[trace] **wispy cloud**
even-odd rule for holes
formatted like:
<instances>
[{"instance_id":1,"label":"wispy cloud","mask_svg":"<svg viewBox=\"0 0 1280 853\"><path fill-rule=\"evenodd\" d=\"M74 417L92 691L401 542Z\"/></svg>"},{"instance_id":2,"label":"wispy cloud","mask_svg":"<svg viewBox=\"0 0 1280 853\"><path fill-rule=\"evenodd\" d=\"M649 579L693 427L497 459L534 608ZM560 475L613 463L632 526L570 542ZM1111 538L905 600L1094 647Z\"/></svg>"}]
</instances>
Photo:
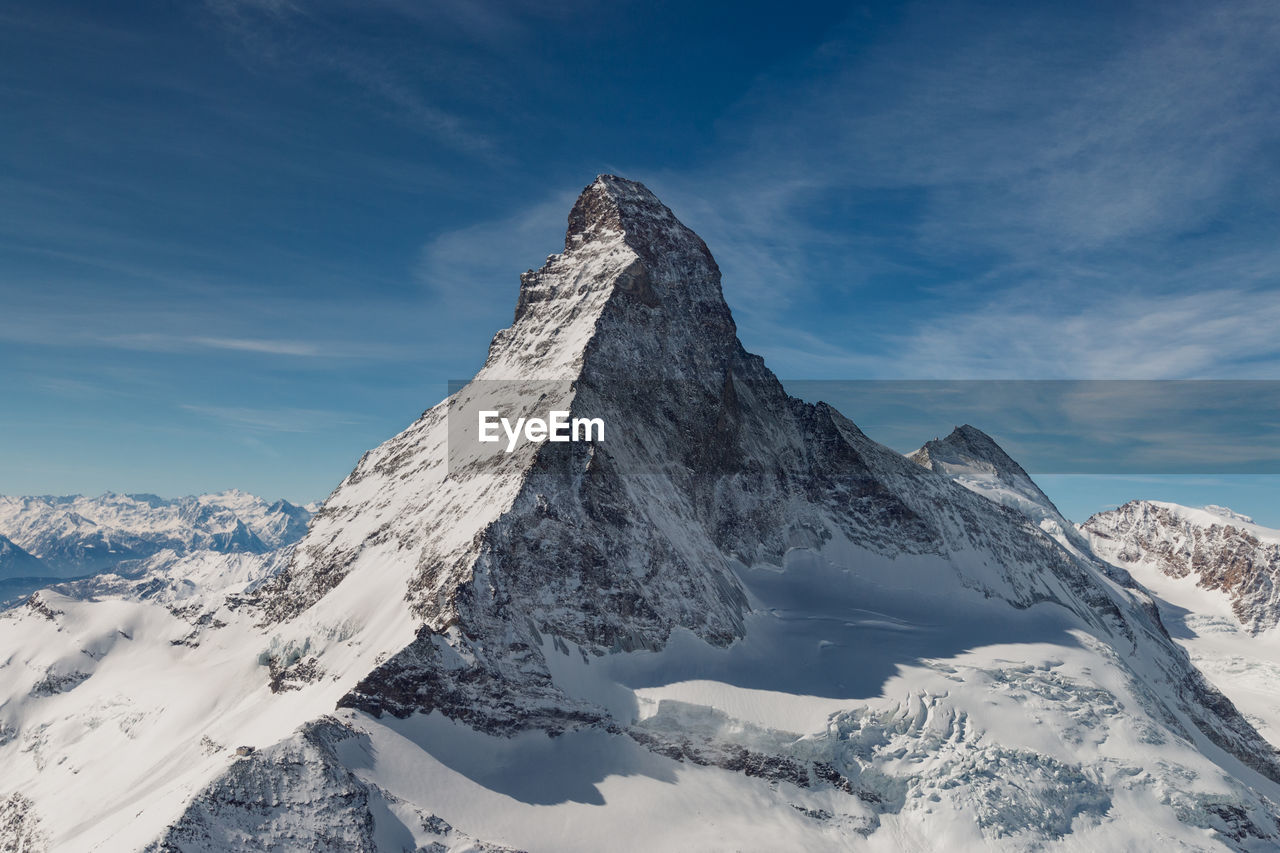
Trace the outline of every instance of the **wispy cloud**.
<instances>
[{"instance_id":1,"label":"wispy cloud","mask_svg":"<svg viewBox=\"0 0 1280 853\"><path fill-rule=\"evenodd\" d=\"M301 433L363 423L366 419L355 414L328 410L299 408L262 408L228 407L189 404L180 406L183 410L207 419L211 419L234 428L258 432Z\"/></svg>"},{"instance_id":2,"label":"wispy cloud","mask_svg":"<svg viewBox=\"0 0 1280 853\"><path fill-rule=\"evenodd\" d=\"M252 66L267 69L288 68L291 73L320 80L334 73L363 92L370 108L418 130L453 149L491 157L494 147L490 139L457 113L442 106L439 99L431 97L430 75L417 63L408 71L397 68L384 40L361 45L359 38L334 39L333 22L325 20L325 9L315 9L316 4L286 0L207 0L206 6L229 36L236 53ZM393 15L412 23L415 10L392 3L371 3L364 11L371 15ZM447 4L440 11L445 13L452 4Z\"/></svg>"},{"instance_id":3,"label":"wispy cloud","mask_svg":"<svg viewBox=\"0 0 1280 853\"><path fill-rule=\"evenodd\" d=\"M64 311L15 308L16 313L0 319L0 342L54 348L99 349L178 354L222 353L266 356L302 362L406 360L420 354L420 348L409 341L271 338L242 335L213 335L142 331L101 332L100 328L115 325L123 328L156 327L178 328L196 325L201 319L199 310L182 310L178 307L151 314L105 310L96 314L89 306L72 307ZM348 306L347 311L352 314L357 310ZM333 310L344 310L338 305Z\"/></svg>"},{"instance_id":4,"label":"wispy cloud","mask_svg":"<svg viewBox=\"0 0 1280 853\"><path fill-rule=\"evenodd\" d=\"M1270 3L1231 2L1211 5L1168 4L1160 14L1101 32L1097 19L1079 20L1042 10L1015 13L974 38L958 38L946 28L954 24L970 35L973 26L917 6L904 35L918 51L906 54L903 43L890 42L819 83L788 112L792 116L824 106L835 132L806 138L805 123L765 135L763 145L773 157L781 141L812 140L797 147L799 157L843 153L844 157L822 157L826 176L853 186L922 188L930 194L920 234L950 249L974 242L1010 253L1078 250L1192 226L1216 215L1216 202L1273 136L1278 124L1273 82L1280 60L1271 48L1280 33L1280 10ZM935 52L921 60L920 46Z\"/></svg>"},{"instance_id":5,"label":"wispy cloud","mask_svg":"<svg viewBox=\"0 0 1280 853\"><path fill-rule=\"evenodd\" d=\"M1280 342L1274 332L1280 322L1280 301L1273 291L1255 288L1169 294L1146 293L1073 304L1069 293L1036 293L1030 289L1016 289L973 310L935 318L903 334L885 336L891 353L875 358L877 373L893 376L936 376L946 378L1237 378L1280 378ZM867 364L866 357L850 356L850 362Z\"/></svg>"},{"instance_id":6,"label":"wispy cloud","mask_svg":"<svg viewBox=\"0 0 1280 853\"><path fill-rule=\"evenodd\" d=\"M163 352L183 352L206 349L301 357L316 357L332 355L329 348L313 343L303 341L221 337L187 336L153 333L136 333L102 338L103 343L121 348Z\"/></svg>"},{"instance_id":7,"label":"wispy cloud","mask_svg":"<svg viewBox=\"0 0 1280 853\"><path fill-rule=\"evenodd\" d=\"M514 309L517 278L523 270L539 267L548 255L562 250L568 212L577 192L561 190L499 220L479 223L437 235L423 246L415 275L429 291L439 307L458 315L491 311L489 297L506 299Z\"/></svg>"},{"instance_id":8,"label":"wispy cloud","mask_svg":"<svg viewBox=\"0 0 1280 853\"><path fill-rule=\"evenodd\" d=\"M279 355L287 355L313 357L323 355L324 351L323 347L310 343L295 341L208 337L191 338L192 343L209 348Z\"/></svg>"},{"instance_id":9,"label":"wispy cloud","mask_svg":"<svg viewBox=\"0 0 1280 853\"><path fill-rule=\"evenodd\" d=\"M71 399L79 400L105 397L114 392L98 383L76 378L60 376L43 376L36 381L35 386L53 394Z\"/></svg>"},{"instance_id":10,"label":"wispy cloud","mask_svg":"<svg viewBox=\"0 0 1280 853\"><path fill-rule=\"evenodd\" d=\"M474 129L469 122L432 102L410 82L385 65L362 54L347 52L327 54L324 61L332 68L373 96L389 116L418 128L452 147L478 155L492 155L495 146L488 137Z\"/></svg>"},{"instance_id":11,"label":"wispy cloud","mask_svg":"<svg viewBox=\"0 0 1280 853\"><path fill-rule=\"evenodd\" d=\"M1280 210L1266 191L1280 176L1267 151L1280 133L1280 53L1280 7L1258 1L1218 4L1169 4L1139 20L1116 19L1111 29L1044 8L1012 13L981 32L957 11L920 4L906 14L900 36L861 51L854 36L833 38L798 85L765 84L748 96L724 132L747 141L712 172L659 172L651 181L716 251L743 335L787 375L1080 377L1275 376L1280 368L1273 330L1279 317L1280 255L1273 246ZM813 305L846 306L847 335L815 332ZM885 323L868 319L869 309L896 301Z\"/></svg>"}]
</instances>

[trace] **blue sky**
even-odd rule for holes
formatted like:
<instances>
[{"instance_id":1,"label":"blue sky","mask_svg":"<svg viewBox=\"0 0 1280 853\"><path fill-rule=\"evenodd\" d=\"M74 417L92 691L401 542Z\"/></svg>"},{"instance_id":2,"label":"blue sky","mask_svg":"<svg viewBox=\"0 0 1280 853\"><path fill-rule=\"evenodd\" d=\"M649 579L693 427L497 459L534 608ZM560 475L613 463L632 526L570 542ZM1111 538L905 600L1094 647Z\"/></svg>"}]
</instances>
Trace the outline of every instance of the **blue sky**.
<instances>
[{"instance_id":1,"label":"blue sky","mask_svg":"<svg viewBox=\"0 0 1280 853\"><path fill-rule=\"evenodd\" d=\"M1267 3L1053 3L793 4L211 0L205 3L72 3L0 4L0 493L135 491L177 494L233 487L305 501L325 495L365 449L396 432L481 364L491 333L509 323L521 272L558 249L572 197L599 172L617 172L646 182L711 245L744 341L786 379L1035 379L1280 378L1280 86L1280 7ZM1220 501L1280 525L1275 492L1266 480L1224 488ZM1116 486L1071 481L1081 507L1115 501ZM1207 486L1161 481L1192 503ZM921 423L920 442L950 429L952 422ZM849 411L875 437L877 424Z\"/></svg>"}]
</instances>

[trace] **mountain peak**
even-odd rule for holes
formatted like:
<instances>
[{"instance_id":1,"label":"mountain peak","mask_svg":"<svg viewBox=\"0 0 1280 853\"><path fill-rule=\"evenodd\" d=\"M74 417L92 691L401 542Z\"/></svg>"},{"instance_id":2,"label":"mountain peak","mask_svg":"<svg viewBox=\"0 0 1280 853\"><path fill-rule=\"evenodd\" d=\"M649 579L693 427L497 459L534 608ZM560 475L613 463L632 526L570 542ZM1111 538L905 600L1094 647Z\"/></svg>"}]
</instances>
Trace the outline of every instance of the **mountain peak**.
<instances>
[{"instance_id":1,"label":"mountain peak","mask_svg":"<svg viewBox=\"0 0 1280 853\"><path fill-rule=\"evenodd\" d=\"M669 258L693 257L695 264L707 266L719 273L714 261L703 240L679 220L671 210L644 184L614 175L603 174L583 190L570 212L565 241L566 253L600 240L621 240L647 262L656 263Z\"/></svg>"},{"instance_id":2,"label":"mountain peak","mask_svg":"<svg viewBox=\"0 0 1280 853\"><path fill-rule=\"evenodd\" d=\"M1004 451L997 442L978 428L966 424L955 427L945 439L934 438L908 457L927 468L934 468L937 462L962 462L967 463L980 462L990 466L996 471L1023 478L1027 477L1026 473L1017 462Z\"/></svg>"},{"instance_id":3,"label":"mountain peak","mask_svg":"<svg viewBox=\"0 0 1280 853\"><path fill-rule=\"evenodd\" d=\"M701 361L714 367L721 382L726 359L737 355L736 330L721 290L719 269L705 243L642 183L604 174L583 190L569 214L564 253L550 256L541 268L524 272L512 326L495 335L483 379L537 376L560 379L577 376L590 347L619 366L637 367L644 373L667 374L682 358L671 350L707 355Z\"/></svg>"},{"instance_id":4,"label":"mountain peak","mask_svg":"<svg viewBox=\"0 0 1280 853\"><path fill-rule=\"evenodd\" d=\"M946 438L933 440L907 456L910 460L941 475L949 477L965 487L994 501L1022 513L1065 545L1080 551L1083 541L1073 527L1022 467L994 439L978 428L965 424L955 428Z\"/></svg>"},{"instance_id":5,"label":"mountain peak","mask_svg":"<svg viewBox=\"0 0 1280 853\"><path fill-rule=\"evenodd\" d=\"M1175 579L1192 579L1200 589L1216 591L1226 598L1238 622L1250 633L1258 634L1280 625L1280 589L1275 580L1280 577L1280 532L1263 527L1219 505L1200 509L1160 501L1136 500L1092 516L1081 527L1095 553L1134 572L1144 583L1161 582L1160 575Z\"/></svg>"},{"instance_id":6,"label":"mountain peak","mask_svg":"<svg viewBox=\"0 0 1280 853\"><path fill-rule=\"evenodd\" d=\"M646 228L652 223L668 224L682 227L670 210L643 184L613 175L603 174L582 191L570 212L565 242L565 251L602 237L611 237Z\"/></svg>"},{"instance_id":7,"label":"mountain peak","mask_svg":"<svg viewBox=\"0 0 1280 853\"><path fill-rule=\"evenodd\" d=\"M1078 556L1045 535L1064 524L1031 483L1004 479L1016 466L985 435L967 427L929 445L939 477L870 439L831 407L791 398L761 360L742 349L706 247L642 186L606 175L588 187L570 220L571 246L522 278L521 306L477 377L363 458L326 501L304 540L274 557L188 555L165 576L132 583L123 601L42 592L15 618L0 619L0 646L14 662L0 677L0 790L30 792L0 800L0 848L24 850L36 826L55 849L226 849L226 838L250 838L261 847L388 849L823 849L939 837L941 846L1116 847L1158 833L1187 847L1221 840L1242 851L1277 837L1275 801L1247 767L1280 781L1277 753L1169 638L1149 597L1081 549ZM478 408L516 415L571 411L609 424L598 442L534 443L485 457L458 451ZM198 521L238 519L228 544L244 543L249 514L193 512Z\"/></svg>"}]
</instances>

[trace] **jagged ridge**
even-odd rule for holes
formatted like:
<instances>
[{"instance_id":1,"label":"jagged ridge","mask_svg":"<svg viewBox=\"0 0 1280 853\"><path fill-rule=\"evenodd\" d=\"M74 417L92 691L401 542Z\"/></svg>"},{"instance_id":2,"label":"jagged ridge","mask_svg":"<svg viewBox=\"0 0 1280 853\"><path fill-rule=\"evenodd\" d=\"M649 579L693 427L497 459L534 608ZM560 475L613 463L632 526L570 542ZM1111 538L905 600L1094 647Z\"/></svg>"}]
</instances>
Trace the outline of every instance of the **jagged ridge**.
<instances>
[{"instance_id":1,"label":"jagged ridge","mask_svg":"<svg viewBox=\"0 0 1280 853\"><path fill-rule=\"evenodd\" d=\"M1219 591L1228 598L1237 620L1255 635L1280 625L1280 533L1260 527L1247 518L1215 508L1196 510L1153 501L1132 501L1116 509L1096 514L1081 526L1097 552L1122 565L1150 563L1172 578L1192 578L1203 589Z\"/></svg>"}]
</instances>

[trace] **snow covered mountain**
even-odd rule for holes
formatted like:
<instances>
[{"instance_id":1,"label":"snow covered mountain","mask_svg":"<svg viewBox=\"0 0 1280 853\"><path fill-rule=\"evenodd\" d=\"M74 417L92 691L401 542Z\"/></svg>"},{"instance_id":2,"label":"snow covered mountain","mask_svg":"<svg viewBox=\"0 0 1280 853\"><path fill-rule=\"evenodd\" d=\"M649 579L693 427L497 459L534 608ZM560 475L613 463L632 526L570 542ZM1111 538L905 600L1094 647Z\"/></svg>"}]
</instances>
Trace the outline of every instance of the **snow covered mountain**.
<instances>
[{"instance_id":1,"label":"snow covered mountain","mask_svg":"<svg viewBox=\"0 0 1280 853\"><path fill-rule=\"evenodd\" d=\"M1021 466L1004 451L992 438L973 426L961 425L944 439L933 439L907 457L923 467L950 478L974 492L1023 514L1080 557L1089 549L1073 524L1069 522Z\"/></svg>"},{"instance_id":2,"label":"snow covered mountain","mask_svg":"<svg viewBox=\"0 0 1280 853\"><path fill-rule=\"evenodd\" d=\"M0 535L0 580L9 578L43 576L49 574L49 570L43 562L15 544L5 536Z\"/></svg>"},{"instance_id":3,"label":"snow covered mountain","mask_svg":"<svg viewBox=\"0 0 1280 853\"><path fill-rule=\"evenodd\" d=\"M1254 635L1275 628L1280 621L1280 531L1264 528L1248 518L1218 505L1195 509L1170 503L1133 501L1121 507L1091 516L1081 528L1098 554L1122 566L1151 568L1174 579L1185 579L1204 590L1216 591L1227 601L1236 620Z\"/></svg>"},{"instance_id":4,"label":"snow covered mountain","mask_svg":"<svg viewBox=\"0 0 1280 853\"><path fill-rule=\"evenodd\" d=\"M223 493L165 500L153 495L125 495L110 493L97 497L0 497L0 534L40 560L40 571L30 574L51 577L75 577L118 567L125 563L147 559L166 550L179 554L203 550L227 553L265 553L298 540L305 533L311 513L284 500L271 503L234 489ZM0 566L0 577L23 577Z\"/></svg>"},{"instance_id":5,"label":"snow covered mountain","mask_svg":"<svg viewBox=\"0 0 1280 853\"><path fill-rule=\"evenodd\" d=\"M1028 476L990 437L968 425L957 428L947 439L932 441L908 457L1003 505L1018 509L1080 558L1093 561L1105 574L1117 569L1140 582L1158 608L1163 623L1194 662L1272 744L1280 744L1280 630L1275 629L1276 607L1271 593L1277 567L1275 543L1280 543L1280 533L1254 524L1251 519L1216 505L1199 509L1142 501L1093 516L1084 525L1072 526Z\"/></svg>"},{"instance_id":6,"label":"snow covered mountain","mask_svg":"<svg viewBox=\"0 0 1280 853\"><path fill-rule=\"evenodd\" d=\"M708 247L640 184L603 175L583 192L570 214L564 251L523 276L513 325L494 336L485 365L471 383L360 460L280 564L214 568L189 590L98 589L90 597L46 590L0 620L0 841L60 850L766 850L1151 849L1274 849L1280 834L1278 753L1201 674L1167 633L1151 600L1124 572L1073 551L1024 514L874 442L832 407L791 399L759 358L741 348ZM562 410L607 424L607 441L525 444L491 454L475 442L475 412L490 408L516 415Z\"/></svg>"},{"instance_id":7,"label":"snow covered mountain","mask_svg":"<svg viewBox=\"0 0 1280 853\"><path fill-rule=\"evenodd\" d=\"M1280 546L1280 531L1258 525L1249 518L1220 506L1192 508L1170 503L1136 501L1089 518L1081 527L1096 552L1128 570L1158 597L1164 622L1210 679L1233 700L1271 742L1280 744Z\"/></svg>"}]
</instances>

